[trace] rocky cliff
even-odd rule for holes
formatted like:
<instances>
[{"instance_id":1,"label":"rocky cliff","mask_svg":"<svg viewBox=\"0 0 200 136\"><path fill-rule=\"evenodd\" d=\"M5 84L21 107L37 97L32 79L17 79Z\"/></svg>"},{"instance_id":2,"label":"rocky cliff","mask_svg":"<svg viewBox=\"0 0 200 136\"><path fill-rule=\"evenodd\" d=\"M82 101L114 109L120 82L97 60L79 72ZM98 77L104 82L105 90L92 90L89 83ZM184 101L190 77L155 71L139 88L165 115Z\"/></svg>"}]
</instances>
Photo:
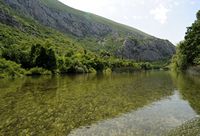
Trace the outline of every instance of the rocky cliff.
<instances>
[{"instance_id":1,"label":"rocky cliff","mask_svg":"<svg viewBox=\"0 0 200 136\"><path fill-rule=\"evenodd\" d=\"M162 60L168 58L174 54L175 50L174 45L171 44L168 40L154 39L150 39L146 41L140 41L136 39L127 38L124 42L122 48L123 49L119 49L116 54L119 56L123 57L121 58L131 59L139 61L153 61Z\"/></svg>"},{"instance_id":2,"label":"rocky cliff","mask_svg":"<svg viewBox=\"0 0 200 136\"><path fill-rule=\"evenodd\" d=\"M32 18L41 24L59 31L66 34L70 34L83 41L86 37L90 39L95 39L96 43L91 43L95 46L100 46L96 48L101 48L107 50L109 50L111 43L113 47L114 46L120 44L122 46L116 46L116 49L112 53L120 57L136 60L143 61L152 61L164 59L169 58L175 53L175 46L167 40L159 39L149 35L134 28L119 24L98 16L88 13L76 10L65 5L56 0L1 0L8 6L22 15L28 18ZM15 20L4 12L0 11L0 16L1 22L7 23L14 22L10 25L19 25ZM110 37L115 38L114 42L99 44L102 39L105 41L109 41ZM118 39L125 42L118 43L117 44Z\"/></svg>"},{"instance_id":3,"label":"rocky cliff","mask_svg":"<svg viewBox=\"0 0 200 136\"><path fill-rule=\"evenodd\" d=\"M65 12L63 11L49 6L42 1L38 0L4 0L4 2L14 9L21 12L22 14L27 16L28 17L32 17L44 25L54 28L62 32L66 33L70 33L74 35L79 37L90 36L103 36L111 32L112 30L108 25L102 24L90 21L83 17L72 13Z\"/></svg>"},{"instance_id":4,"label":"rocky cliff","mask_svg":"<svg viewBox=\"0 0 200 136\"><path fill-rule=\"evenodd\" d=\"M11 16L5 11L0 9L0 21L1 23L9 25L15 27L19 27L20 25L20 23L19 23Z\"/></svg>"}]
</instances>

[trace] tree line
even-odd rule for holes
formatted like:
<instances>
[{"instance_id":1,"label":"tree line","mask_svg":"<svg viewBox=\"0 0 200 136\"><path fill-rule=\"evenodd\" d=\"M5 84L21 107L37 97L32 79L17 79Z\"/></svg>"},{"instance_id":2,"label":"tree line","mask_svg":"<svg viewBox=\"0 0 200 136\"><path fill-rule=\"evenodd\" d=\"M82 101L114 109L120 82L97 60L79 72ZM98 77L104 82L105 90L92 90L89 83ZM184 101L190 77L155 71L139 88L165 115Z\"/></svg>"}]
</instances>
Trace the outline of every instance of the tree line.
<instances>
[{"instance_id":1,"label":"tree line","mask_svg":"<svg viewBox=\"0 0 200 136\"><path fill-rule=\"evenodd\" d=\"M180 42L177 46L177 47L176 56L175 54L172 60L172 65L174 69L181 70L185 70L189 67L191 66L195 66L200 65L200 10L199 10L196 15L196 19L193 24L189 27L187 28L187 32L186 32L184 40Z\"/></svg>"}]
</instances>

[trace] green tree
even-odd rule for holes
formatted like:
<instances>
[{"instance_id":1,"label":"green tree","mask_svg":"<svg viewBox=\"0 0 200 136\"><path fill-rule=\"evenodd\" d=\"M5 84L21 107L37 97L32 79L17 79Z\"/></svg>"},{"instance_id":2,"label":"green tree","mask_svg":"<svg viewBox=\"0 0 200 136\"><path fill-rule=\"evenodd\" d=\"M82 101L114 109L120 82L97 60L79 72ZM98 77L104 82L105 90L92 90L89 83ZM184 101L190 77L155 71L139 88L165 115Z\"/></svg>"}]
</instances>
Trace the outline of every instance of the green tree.
<instances>
[{"instance_id":1,"label":"green tree","mask_svg":"<svg viewBox=\"0 0 200 136\"><path fill-rule=\"evenodd\" d=\"M193 65L197 65L199 59L197 58L200 58L200 11L198 11L197 15L197 19L192 25L192 26L187 28L187 31L185 36L185 40L178 45L177 54L176 52L176 58L174 62L178 64L176 65L180 68L178 69L186 69L188 66Z\"/></svg>"},{"instance_id":2,"label":"green tree","mask_svg":"<svg viewBox=\"0 0 200 136\"><path fill-rule=\"evenodd\" d=\"M1 56L7 60L10 60L16 62L17 64L21 64L21 67L26 68L30 68L31 66L29 62L30 60L29 52L25 51L21 50L23 49L18 49L16 46L18 45L12 45L12 46L5 48L2 50L2 54Z\"/></svg>"},{"instance_id":3,"label":"green tree","mask_svg":"<svg viewBox=\"0 0 200 136\"><path fill-rule=\"evenodd\" d=\"M197 13L197 15L196 15L198 20L200 20L200 9Z\"/></svg>"},{"instance_id":4,"label":"green tree","mask_svg":"<svg viewBox=\"0 0 200 136\"><path fill-rule=\"evenodd\" d=\"M55 70L57 67L57 61L55 53L53 49L51 48L48 49L44 47L39 44L36 44L38 45L32 46L31 50L30 55L32 62L32 66L35 67L40 67L53 71L51 70Z\"/></svg>"}]
</instances>

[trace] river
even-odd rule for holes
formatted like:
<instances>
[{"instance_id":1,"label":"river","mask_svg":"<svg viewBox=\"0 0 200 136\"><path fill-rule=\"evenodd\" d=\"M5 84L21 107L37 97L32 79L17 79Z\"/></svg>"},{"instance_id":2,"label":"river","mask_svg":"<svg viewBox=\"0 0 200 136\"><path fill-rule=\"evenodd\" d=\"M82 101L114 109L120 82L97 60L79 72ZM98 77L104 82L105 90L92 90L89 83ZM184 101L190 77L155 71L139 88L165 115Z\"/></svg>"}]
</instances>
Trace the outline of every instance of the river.
<instances>
[{"instance_id":1,"label":"river","mask_svg":"<svg viewBox=\"0 0 200 136\"><path fill-rule=\"evenodd\" d=\"M21 135L40 136L90 136L158 136L167 135L169 131L174 130L186 122L199 117L200 111L200 77L183 74L179 74L167 71L149 71L147 72L123 73L101 74L94 74L59 76L50 77L52 76L31 77L12 79L0 79L0 135L5 136Z\"/></svg>"}]
</instances>

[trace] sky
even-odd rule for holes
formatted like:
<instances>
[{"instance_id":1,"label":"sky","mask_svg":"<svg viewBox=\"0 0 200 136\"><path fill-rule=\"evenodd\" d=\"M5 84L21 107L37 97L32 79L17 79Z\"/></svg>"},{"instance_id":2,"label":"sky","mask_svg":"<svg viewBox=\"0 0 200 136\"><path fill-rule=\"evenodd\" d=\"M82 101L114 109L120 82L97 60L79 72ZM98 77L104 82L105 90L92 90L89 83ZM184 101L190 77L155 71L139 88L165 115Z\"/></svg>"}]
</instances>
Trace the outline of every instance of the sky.
<instances>
[{"instance_id":1,"label":"sky","mask_svg":"<svg viewBox=\"0 0 200 136\"><path fill-rule=\"evenodd\" d=\"M175 44L184 39L184 36L187 29L186 28L192 24L196 18L196 13L200 8L200 0L58 0L67 5L80 10L96 14L120 23L136 28L151 35L155 36L159 38L171 40L170 41Z\"/></svg>"}]
</instances>

